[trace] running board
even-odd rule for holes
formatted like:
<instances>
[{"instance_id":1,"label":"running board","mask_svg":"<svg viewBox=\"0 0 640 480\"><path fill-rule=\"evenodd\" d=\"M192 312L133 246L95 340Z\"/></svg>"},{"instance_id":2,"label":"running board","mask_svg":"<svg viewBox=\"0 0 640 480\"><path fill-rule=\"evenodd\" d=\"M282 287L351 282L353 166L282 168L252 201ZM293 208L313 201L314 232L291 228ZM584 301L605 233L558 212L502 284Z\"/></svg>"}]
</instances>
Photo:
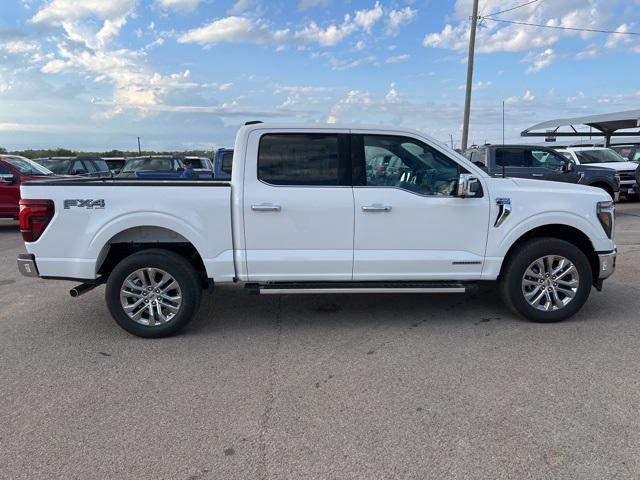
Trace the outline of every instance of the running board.
<instances>
[{"instance_id":1,"label":"running board","mask_svg":"<svg viewBox=\"0 0 640 480\"><path fill-rule=\"evenodd\" d=\"M270 295L296 294L370 294L429 293L433 294L454 293L465 293L474 285L465 285L458 283L450 283L432 282L418 283L354 282L347 282L341 283L333 282L331 283L288 283L258 284L248 284L246 287L251 294Z\"/></svg>"}]
</instances>

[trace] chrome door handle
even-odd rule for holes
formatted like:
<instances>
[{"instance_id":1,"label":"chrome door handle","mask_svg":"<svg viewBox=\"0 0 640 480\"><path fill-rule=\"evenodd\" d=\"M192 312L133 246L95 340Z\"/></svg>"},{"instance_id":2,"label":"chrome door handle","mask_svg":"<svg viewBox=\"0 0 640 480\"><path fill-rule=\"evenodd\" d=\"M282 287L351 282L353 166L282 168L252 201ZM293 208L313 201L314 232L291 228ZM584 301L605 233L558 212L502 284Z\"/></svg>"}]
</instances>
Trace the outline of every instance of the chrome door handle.
<instances>
[{"instance_id":1,"label":"chrome door handle","mask_svg":"<svg viewBox=\"0 0 640 480\"><path fill-rule=\"evenodd\" d=\"M262 212L277 212L281 211L281 206L272 204L261 204L259 205L252 205L251 208L253 211Z\"/></svg>"},{"instance_id":2,"label":"chrome door handle","mask_svg":"<svg viewBox=\"0 0 640 480\"><path fill-rule=\"evenodd\" d=\"M389 212L393 209L390 205L372 204L374 205L362 206L362 210L365 212Z\"/></svg>"},{"instance_id":3,"label":"chrome door handle","mask_svg":"<svg viewBox=\"0 0 640 480\"><path fill-rule=\"evenodd\" d=\"M540 173L532 173L532 176L535 177L540 177L544 176L544 174Z\"/></svg>"}]
</instances>

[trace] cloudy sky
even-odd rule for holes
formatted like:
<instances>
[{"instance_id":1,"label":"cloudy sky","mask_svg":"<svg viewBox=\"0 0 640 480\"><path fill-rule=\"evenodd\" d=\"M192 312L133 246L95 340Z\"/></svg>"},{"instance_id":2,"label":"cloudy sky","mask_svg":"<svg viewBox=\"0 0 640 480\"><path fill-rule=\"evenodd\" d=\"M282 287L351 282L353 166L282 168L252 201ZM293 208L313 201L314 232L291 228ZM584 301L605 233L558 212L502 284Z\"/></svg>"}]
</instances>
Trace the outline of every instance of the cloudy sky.
<instances>
[{"instance_id":1,"label":"cloudy sky","mask_svg":"<svg viewBox=\"0 0 640 480\"><path fill-rule=\"evenodd\" d=\"M236 127L245 121L257 119L274 122L394 124L424 130L440 140L460 143L469 22L472 0L352 0L1 0L0 33L0 146L13 149L63 146L82 149L134 149L139 134L144 148L178 150L232 145ZM506 100L507 140L517 140L522 128L550 118L640 108L640 37L563 31L508 24L487 19L482 22L478 35L471 133L472 142L497 141L501 138L501 101ZM548 25L623 31L640 31L640 0L537 0L524 7L490 17ZM523 0L480 0L480 13L485 16L527 2Z\"/></svg>"}]
</instances>

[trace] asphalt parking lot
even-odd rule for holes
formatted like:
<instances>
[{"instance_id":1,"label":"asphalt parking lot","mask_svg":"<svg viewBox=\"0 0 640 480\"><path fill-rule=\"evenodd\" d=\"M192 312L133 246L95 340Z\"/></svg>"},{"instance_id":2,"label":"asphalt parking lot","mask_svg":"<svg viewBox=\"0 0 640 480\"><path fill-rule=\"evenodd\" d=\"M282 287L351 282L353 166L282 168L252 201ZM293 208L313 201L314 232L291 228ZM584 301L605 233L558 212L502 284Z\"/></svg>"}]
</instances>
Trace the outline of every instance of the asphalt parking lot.
<instances>
[{"instance_id":1,"label":"asphalt parking lot","mask_svg":"<svg viewBox=\"0 0 640 480\"><path fill-rule=\"evenodd\" d=\"M571 321L551 325L531 324L510 314L490 289L467 296L372 295L265 297L247 296L238 288L219 288L214 296L205 296L199 316L179 337L146 341L127 334L111 320L103 300L104 286L74 301L67 293L71 283L23 278L16 272L15 257L24 250L15 222L0 222L0 474L1 478L262 479L376 479L380 478L455 479L540 478L597 479L640 478L640 203L623 203L618 206L617 240L620 251L618 270L601 294L594 291L583 311Z\"/></svg>"}]
</instances>

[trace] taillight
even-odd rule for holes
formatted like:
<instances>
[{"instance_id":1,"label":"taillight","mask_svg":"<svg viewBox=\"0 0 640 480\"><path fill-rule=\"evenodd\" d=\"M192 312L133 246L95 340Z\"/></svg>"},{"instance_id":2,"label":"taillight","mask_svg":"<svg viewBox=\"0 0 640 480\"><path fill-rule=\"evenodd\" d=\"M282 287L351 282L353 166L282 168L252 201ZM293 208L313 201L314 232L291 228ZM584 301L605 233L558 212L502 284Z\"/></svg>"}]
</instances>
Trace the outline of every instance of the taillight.
<instances>
[{"instance_id":1,"label":"taillight","mask_svg":"<svg viewBox=\"0 0 640 480\"><path fill-rule=\"evenodd\" d=\"M54 215L54 204L52 200L43 200L21 199L19 202L19 223L22 236L25 242L34 242L40 237L47 227Z\"/></svg>"}]
</instances>

